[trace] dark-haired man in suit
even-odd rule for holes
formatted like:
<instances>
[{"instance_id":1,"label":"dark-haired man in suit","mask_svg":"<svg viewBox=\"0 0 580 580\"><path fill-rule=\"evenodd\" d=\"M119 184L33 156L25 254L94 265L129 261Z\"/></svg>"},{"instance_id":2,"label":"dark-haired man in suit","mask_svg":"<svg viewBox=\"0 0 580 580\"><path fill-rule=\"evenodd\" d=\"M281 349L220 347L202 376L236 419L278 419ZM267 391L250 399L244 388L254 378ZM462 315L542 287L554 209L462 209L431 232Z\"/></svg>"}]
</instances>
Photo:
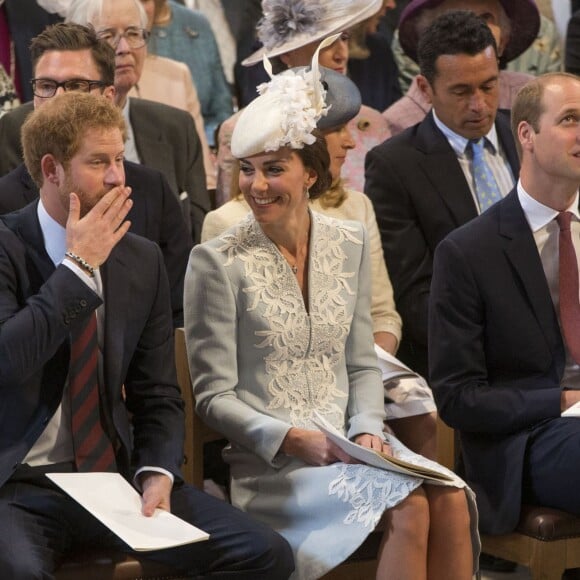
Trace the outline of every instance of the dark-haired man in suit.
<instances>
[{"instance_id":1,"label":"dark-haired man in suit","mask_svg":"<svg viewBox=\"0 0 580 580\"><path fill-rule=\"evenodd\" d=\"M432 109L423 121L371 150L367 155L365 191L373 203L381 235L384 253L393 285L396 304L403 320L403 339L397 355L412 368L427 375L427 313L434 252L437 245L449 232L475 217L512 188L518 175L519 166L507 116L498 111L498 60L495 40L484 20L467 11L451 11L437 18L425 31L417 48L421 72L418 78L419 86L432 104Z\"/></svg>"}]
</instances>

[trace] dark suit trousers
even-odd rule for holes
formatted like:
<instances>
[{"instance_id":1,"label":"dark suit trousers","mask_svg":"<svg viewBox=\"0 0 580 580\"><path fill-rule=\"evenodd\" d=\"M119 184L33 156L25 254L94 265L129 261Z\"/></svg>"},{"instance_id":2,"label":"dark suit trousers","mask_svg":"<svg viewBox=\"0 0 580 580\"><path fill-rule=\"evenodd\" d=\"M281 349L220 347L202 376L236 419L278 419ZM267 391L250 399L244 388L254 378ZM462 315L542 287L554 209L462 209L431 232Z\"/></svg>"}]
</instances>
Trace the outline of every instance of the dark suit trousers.
<instances>
[{"instance_id":1,"label":"dark suit trousers","mask_svg":"<svg viewBox=\"0 0 580 580\"><path fill-rule=\"evenodd\" d=\"M113 547L131 553L130 548L114 535L88 512L43 476L13 477L0 490L0 578L15 580L50 579L68 552L82 547L95 548ZM267 527L250 519L247 515L224 502L216 499L188 485L175 485L171 500L172 512L210 534L210 540L171 549L149 552L148 558L166 563L195 577L243 580L288 578L294 567L290 547L280 536Z\"/></svg>"},{"instance_id":2,"label":"dark suit trousers","mask_svg":"<svg viewBox=\"0 0 580 580\"><path fill-rule=\"evenodd\" d=\"M579 418L558 418L545 421L534 427L527 444L523 475L522 498L523 503L535 504L564 510L580 517L580 468L580 439Z\"/></svg>"}]
</instances>

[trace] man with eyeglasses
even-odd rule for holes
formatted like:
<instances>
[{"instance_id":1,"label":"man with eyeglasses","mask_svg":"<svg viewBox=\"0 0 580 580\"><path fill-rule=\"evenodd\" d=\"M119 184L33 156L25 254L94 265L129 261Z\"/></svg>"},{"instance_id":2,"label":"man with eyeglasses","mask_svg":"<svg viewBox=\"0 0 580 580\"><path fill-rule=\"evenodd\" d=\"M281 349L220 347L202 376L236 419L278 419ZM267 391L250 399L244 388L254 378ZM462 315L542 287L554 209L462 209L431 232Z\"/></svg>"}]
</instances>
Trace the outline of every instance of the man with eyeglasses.
<instances>
[{"instance_id":1,"label":"man with eyeglasses","mask_svg":"<svg viewBox=\"0 0 580 580\"><path fill-rule=\"evenodd\" d=\"M199 242L203 220L211 205L206 185L202 146L192 118L188 112L162 104L127 96L131 88L139 81L146 53L147 29L147 17L139 0L76 0L71 3L67 16L67 21L85 25L92 25L115 50L115 69L114 73L115 103L122 109L127 123L128 133L125 159L159 170L163 173L181 204L184 216L195 243ZM5 174L20 162L19 130L25 116L21 113L4 116L0 121L0 150L7 152L0 158L0 174ZM84 76L76 74L73 78ZM40 76L35 72L35 79Z\"/></svg>"},{"instance_id":2,"label":"man with eyeglasses","mask_svg":"<svg viewBox=\"0 0 580 580\"><path fill-rule=\"evenodd\" d=\"M33 95L42 98L51 98L55 96L60 87L66 92L84 92L88 93L93 91L93 89L103 89L107 86L105 82L101 81L94 81L82 79L71 79L60 82L50 79L32 79L31 83L33 88Z\"/></svg>"},{"instance_id":3,"label":"man with eyeglasses","mask_svg":"<svg viewBox=\"0 0 580 580\"><path fill-rule=\"evenodd\" d=\"M15 132L33 108L40 109L57 95L72 91L100 94L112 102L115 96L114 78L115 74L114 53L110 46L98 38L93 29L78 25L60 23L48 28L31 42L31 53L35 75L32 84L35 100L4 116L2 120L16 118L16 123L8 125L8 131ZM162 251L170 284L174 326L183 325L183 281L192 240L177 199L163 175L159 171L125 160L125 183L132 188L133 206L129 215L132 232L146 237L159 244ZM22 208L38 198L38 189L21 162L15 169L0 179L0 215ZM4 153L14 152L10 149L2 149ZM105 182L102 187L110 187L111 183ZM0 130L7 126L0 123Z\"/></svg>"}]
</instances>

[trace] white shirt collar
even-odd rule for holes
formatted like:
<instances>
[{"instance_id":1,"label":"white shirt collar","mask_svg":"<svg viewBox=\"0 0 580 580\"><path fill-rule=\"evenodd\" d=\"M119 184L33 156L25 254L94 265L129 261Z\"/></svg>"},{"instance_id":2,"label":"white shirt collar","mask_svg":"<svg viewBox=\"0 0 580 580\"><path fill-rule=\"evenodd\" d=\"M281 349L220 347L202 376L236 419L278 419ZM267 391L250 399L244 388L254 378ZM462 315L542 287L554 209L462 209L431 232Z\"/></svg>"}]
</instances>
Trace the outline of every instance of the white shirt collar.
<instances>
[{"instance_id":1,"label":"white shirt collar","mask_svg":"<svg viewBox=\"0 0 580 580\"><path fill-rule=\"evenodd\" d=\"M128 125L130 122L130 99L128 96L125 101L125 103L122 109L122 113L125 121Z\"/></svg>"},{"instance_id":2,"label":"white shirt collar","mask_svg":"<svg viewBox=\"0 0 580 580\"><path fill-rule=\"evenodd\" d=\"M518 180L517 187L517 192L518 198L524 212L527 221L531 229L534 233L546 226L550 222L555 219L559 212L541 203L527 193L523 187L520 180ZM571 206L566 210L572 212L580 221L580 213L578 207L579 194L577 192Z\"/></svg>"},{"instance_id":3,"label":"white shirt collar","mask_svg":"<svg viewBox=\"0 0 580 580\"><path fill-rule=\"evenodd\" d=\"M470 140L456 133L449 128L438 118L434 109L432 109L433 118L436 125L441 131L446 138L458 157L465 155L465 150L469 141ZM499 143L496 128L494 123L488 133L484 136L486 139L493 147L494 152L499 152Z\"/></svg>"},{"instance_id":4,"label":"white shirt collar","mask_svg":"<svg viewBox=\"0 0 580 580\"><path fill-rule=\"evenodd\" d=\"M130 99L128 96L122 111L126 126L125 157L126 160L136 163L140 163L141 161L138 153L136 147L134 132L131 124L130 113Z\"/></svg>"},{"instance_id":5,"label":"white shirt collar","mask_svg":"<svg viewBox=\"0 0 580 580\"><path fill-rule=\"evenodd\" d=\"M64 260L66 249L66 229L62 226L48 214L40 198L37 209L37 213L44 240L45 250L56 267Z\"/></svg>"}]
</instances>

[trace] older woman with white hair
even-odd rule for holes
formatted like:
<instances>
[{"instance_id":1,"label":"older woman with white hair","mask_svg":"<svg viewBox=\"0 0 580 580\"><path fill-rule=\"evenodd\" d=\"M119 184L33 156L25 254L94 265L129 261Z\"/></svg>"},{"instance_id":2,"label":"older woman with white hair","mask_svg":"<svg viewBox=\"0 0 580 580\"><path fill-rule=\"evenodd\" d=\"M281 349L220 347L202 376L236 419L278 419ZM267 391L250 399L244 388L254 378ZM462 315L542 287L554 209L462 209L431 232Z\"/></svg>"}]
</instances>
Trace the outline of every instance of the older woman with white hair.
<instances>
[{"instance_id":1,"label":"older woman with white hair","mask_svg":"<svg viewBox=\"0 0 580 580\"><path fill-rule=\"evenodd\" d=\"M324 77L329 90L322 88L316 52L309 68L292 69L274 77L240 116L232 138L232 151L241 164L239 185L252 213L234 227L193 249L186 276L185 309L187 346L197 410L206 422L231 441L223 456L231 467L231 502L283 535L293 547L296 569L292 579L318 579L349 556L382 521L386 524L379 550L377 578L471 580L479 546L473 495L462 480L445 468L408 450L394 437L383 433L383 387L376 363L371 326L368 241L366 230L359 222L338 220L313 211L308 205L331 185L327 145L315 127L325 117L341 116L349 108L331 96L345 93L331 90L332 74ZM354 463L348 454L329 440L318 427L320 416L345 436L362 446L432 469L445 478L432 486L427 479Z\"/></svg>"},{"instance_id":2,"label":"older woman with white hair","mask_svg":"<svg viewBox=\"0 0 580 580\"><path fill-rule=\"evenodd\" d=\"M114 18L116 11L129 10L135 14L133 30L135 37L125 36L124 55L120 55L121 38L104 38L115 43L116 59L125 61L117 66L115 83L117 104L122 107L126 105L128 97L137 97L164 104L184 110L191 114L201 144L207 189L212 191L216 186L216 169L206 137L200 102L197 91L187 66L174 60L149 54L147 47L153 18L153 0L115 0L114 4L107 4L106 0L72 0L67 10L66 21L84 25L91 24L97 28L105 19L105 15ZM127 152L131 161L138 161L134 146Z\"/></svg>"}]
</instances>

